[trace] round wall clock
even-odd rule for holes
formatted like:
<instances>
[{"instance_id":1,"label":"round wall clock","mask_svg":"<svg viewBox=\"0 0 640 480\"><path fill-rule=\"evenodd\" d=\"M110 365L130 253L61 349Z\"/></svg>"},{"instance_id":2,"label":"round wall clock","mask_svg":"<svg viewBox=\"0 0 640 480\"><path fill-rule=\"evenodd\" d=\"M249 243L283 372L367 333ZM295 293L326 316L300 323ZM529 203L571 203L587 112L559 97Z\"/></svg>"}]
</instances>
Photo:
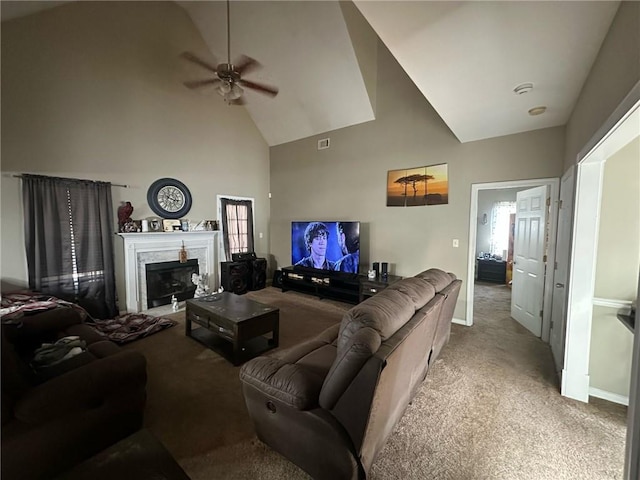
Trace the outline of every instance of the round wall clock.
<instances>
[{"instance_id":1,"label":"round wall clock","mask_svg":"<svg viewBox=\"0 0 640 480\"><path fill-rule=\"evenodd\" d=\"M169 178L162 178L152 183L147 192L147 200L153 212L165 219L177 219L182 217L187 214L191 207L192 203L192 198L189 190L183 183L175 179Z\"/></svg>"}]
</instances>

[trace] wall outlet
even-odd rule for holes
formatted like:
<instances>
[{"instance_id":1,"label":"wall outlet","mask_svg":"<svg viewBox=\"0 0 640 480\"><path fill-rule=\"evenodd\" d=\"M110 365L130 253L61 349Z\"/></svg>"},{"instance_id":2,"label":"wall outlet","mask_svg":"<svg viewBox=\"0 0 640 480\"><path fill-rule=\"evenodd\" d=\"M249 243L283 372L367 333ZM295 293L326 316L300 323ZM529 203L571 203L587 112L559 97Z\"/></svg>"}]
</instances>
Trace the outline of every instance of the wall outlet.
<instances>
[{"instance_id":1,"label":"wall outlet","mask_svg":"<svg viewBox=\"0 0 640 480\"><path fill-rule=\"evenodd\" d=\"M457 239L453 239L452 244L452 245L454 248L458 248L459 246L459 240Z\"/></svg>"}]
</instances>

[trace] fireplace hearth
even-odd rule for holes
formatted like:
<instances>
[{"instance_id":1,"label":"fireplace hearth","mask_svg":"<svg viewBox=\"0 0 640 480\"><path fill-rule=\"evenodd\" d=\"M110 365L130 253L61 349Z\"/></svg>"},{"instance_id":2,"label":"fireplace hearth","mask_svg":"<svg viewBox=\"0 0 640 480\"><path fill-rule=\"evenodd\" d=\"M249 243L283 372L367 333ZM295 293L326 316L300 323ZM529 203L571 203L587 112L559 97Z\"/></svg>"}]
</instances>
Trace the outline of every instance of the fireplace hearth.
<instances>
[{"instance_id":1,"label":"fireplace hearth","mask_svg":"<svg viewBox=\"0 0 640 480\"><path fill-rule=\"evenodd\" d=\"M182 301L193 297L197 286L191 282L192 274L199 274L199 267L197 259L191 259L184 263L177 261L150 263L145 265L146 274L147 298L147 308L153 308L171 303L171 297L175 295L178 301Z\"/></svg>"}]
</instances>

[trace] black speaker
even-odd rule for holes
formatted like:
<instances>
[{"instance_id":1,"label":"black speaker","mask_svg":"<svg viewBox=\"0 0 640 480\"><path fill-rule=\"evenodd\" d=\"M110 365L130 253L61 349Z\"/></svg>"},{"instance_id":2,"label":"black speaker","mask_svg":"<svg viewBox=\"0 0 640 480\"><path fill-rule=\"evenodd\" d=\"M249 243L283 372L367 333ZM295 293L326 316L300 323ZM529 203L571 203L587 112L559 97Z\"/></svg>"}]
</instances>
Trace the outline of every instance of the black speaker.
<instances>
[{"instance_id":1,"label":"black speaker","mask_svg":"<svg viewBox=\"0 0 640 480\"><path fill-rule=\"evenodd\" d=\"M262 258L257 258L248 263L251 265L251 273L250 290L258 290L262 289L266 287L266 276L267 264L266 259Z\"/></svg>"},{"instance_id":2,"label":"black speaker","mask_svg":"<svg viewBox=\"0 0 640 480\"><path fill-rule=\"evenodd\" d=\"M380 272L379 269L379 262L373 262L373 270L375 271L376 277L378 276Z\"/></svg>"},{"instance_id":3,"label":"black speaker","mask_svg":"<svg viewBox=\"0 0 640 480\"><path fill-rule=\"evenodd\" d=\"M282 288L283 282L283 274L281 270L275 270L272 282L272 286L278 288Z\"/></svg>"},{"instance_id":4,"label":"black speaker","mask_svg":"<svg viewBox=\"0 0 640 480\"><path fill-rule=\"evenodd\" d=\"M244 252L240 253L233 253L232 256L232 260L235 262L249 261L254 260L257 258L255 253L253 252Z\"/></svg>"},{"instance_id":5,"label":"black speaker","mask_svg":"<svg viewBox=\"0 0 640 480\"><path fill-rule=\"evenodd\" d=\"M388 273L388 263L386 262L382 262L381 265L381 276L383 277L387 277Z\"/></svg>"},{"instance_id":6,"label":"black speaker","mask_svg":"<svg viewBox=\"0 0 640 480\"><path fill-rule=\"evenodd\" d=\"M249 287L251 272L248 262L221 262L221 284L225 291L237 294L242 294L246 293Z\"/></svg>"}]
</instances>

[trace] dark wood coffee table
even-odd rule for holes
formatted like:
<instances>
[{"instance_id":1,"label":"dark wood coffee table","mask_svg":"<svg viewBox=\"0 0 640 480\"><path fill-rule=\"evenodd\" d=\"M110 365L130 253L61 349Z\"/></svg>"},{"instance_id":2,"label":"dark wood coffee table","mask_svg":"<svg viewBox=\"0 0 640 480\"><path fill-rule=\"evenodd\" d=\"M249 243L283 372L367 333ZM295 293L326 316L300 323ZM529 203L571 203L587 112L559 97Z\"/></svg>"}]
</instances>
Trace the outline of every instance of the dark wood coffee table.
<instances>
[{"instance_id":1,"label":"dark wood coffee table","mask_svg":"<svg viewBox=\"0 0 640 480\"><path fill-rule=\"evenodd\" d=\"M220 354L234 364L238 365L270 349L278 346L279 338L279 309L254 301L242 296L227 292L223 292L207 296L186 300L186 311L185 334ZM194 323L199 326L192 329ZM264 335L271 334L269 338Z\"/></svg>"}]
</instances>

